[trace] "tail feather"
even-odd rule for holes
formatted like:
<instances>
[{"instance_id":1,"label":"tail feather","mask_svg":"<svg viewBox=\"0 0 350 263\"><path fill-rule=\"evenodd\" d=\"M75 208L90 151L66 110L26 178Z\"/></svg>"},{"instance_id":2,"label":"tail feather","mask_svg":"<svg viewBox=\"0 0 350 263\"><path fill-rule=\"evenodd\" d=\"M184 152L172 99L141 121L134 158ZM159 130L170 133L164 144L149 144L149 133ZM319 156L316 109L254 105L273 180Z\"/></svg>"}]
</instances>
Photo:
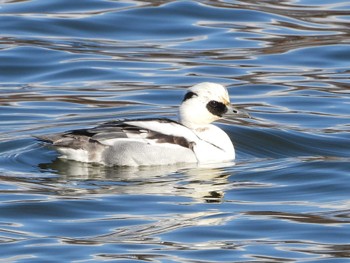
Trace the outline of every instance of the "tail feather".
<instances>
[{"instance_id":1,"label":"tail feather","mask_svg":"<svg viewBox=\"0 0 350 263\"><path fill-rule=\"evenodd\" d=\"M87 136L67 134L60 134L34 136L35 138L53 148L57 151L62 154L61 158L65 158L78 161L89 162L101 162L101 155L106 147L97 141L92 139Z\"/></svg>"},{"instance_id":2,"label":"tail feather","mask_svg":"<svg viewBox=\"0 0 350 263\"><path fill-rule=\"evenodd\" d=\"M35 136L38 140L56 147L62 147L74 149L78 149L87 150L90 148L90 144L101 144L95 140L91 139L91 137L81 135L77 135L60 133L59 134L45 135L39 136Z\"/></svg>"},{"instance_id":3,"label":"tail feather","mask_svg":"<svg viewBox=\"0 0 350 263\"><path fill-rule=\"evenodd\" d=\"M61 137L57 134L53 134L55 135L48 135L32 136L35 138L39 141L44 143L53 144L54 144L54 142L58 140Z\"/></svg>"}]
</instances>

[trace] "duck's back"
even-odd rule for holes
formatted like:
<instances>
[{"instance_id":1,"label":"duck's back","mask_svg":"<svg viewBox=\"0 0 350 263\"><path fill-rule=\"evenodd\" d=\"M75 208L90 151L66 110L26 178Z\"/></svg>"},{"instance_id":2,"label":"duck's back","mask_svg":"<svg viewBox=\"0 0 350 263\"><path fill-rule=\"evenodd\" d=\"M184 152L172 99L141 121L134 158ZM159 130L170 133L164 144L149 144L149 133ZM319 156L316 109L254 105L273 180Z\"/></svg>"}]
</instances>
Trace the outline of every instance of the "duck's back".
<instances>
[{"instance_id":1,"label":"duck's back","mask_svg":"<svg viewBox=\"0 0 350 263\"><path fill-rule=\"evenodd\" d=\"M94 128L75 130L64 133L39 137L39 139L52 145L56 150L62 154L61 158L85 162L100 163L106 165L131 166L152 165L162 165L178 163L192 163L198 161L194 152L193 147L198 137L189 129L177 122L167 119L141 119L139 120L121 120L108 122Z\"/></svg>"}]
</instances>

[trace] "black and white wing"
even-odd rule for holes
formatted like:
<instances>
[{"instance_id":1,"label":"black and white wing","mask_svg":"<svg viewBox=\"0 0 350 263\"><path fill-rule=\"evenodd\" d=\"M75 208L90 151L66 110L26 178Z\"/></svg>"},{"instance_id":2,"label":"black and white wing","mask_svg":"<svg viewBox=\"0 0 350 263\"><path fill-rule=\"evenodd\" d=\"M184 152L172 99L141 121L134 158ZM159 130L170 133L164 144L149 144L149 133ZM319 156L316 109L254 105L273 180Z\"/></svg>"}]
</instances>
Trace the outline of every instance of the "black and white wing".
<instances>
[{"instance_id":1,"label":"black and white wing","mask_svg":"<svg viewBox=\"0 0 350 263\"><path fill-rule=\"evenodd\" d=\"M66 147L76 149L86 149L88 145L86 144L99 144L107 146L112 146L118 141L122 140L141 141L149 144L160 143L167 143L181 146L187 148L192 149L198 137L189 129L178 122L168 119L137 119L133 120L119 120L107 122L93 128L87 129L80 129L54 135L37 137L41 140L50 143L54 146L59 147Z\"/></svg>"}]
</instances>

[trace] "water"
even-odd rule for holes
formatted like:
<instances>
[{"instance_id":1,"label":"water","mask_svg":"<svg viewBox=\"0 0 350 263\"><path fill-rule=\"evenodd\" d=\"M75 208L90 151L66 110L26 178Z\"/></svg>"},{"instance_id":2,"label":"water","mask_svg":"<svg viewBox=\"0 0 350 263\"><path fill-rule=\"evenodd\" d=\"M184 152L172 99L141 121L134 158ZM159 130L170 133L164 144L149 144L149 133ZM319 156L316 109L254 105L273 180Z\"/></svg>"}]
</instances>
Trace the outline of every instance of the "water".
<instances>
[{"instance_id":1,"label":"water","mask_svg":"<svg viewBox=\"0 0 350 263\"><path fill-rule=\"evenodd\" d=\"M292 262L316 262L341 263L350 261L349 127L350 109L349 87L350 71L350 5L346 0L254 1L135 1L1 0L0 11L0 233L1 262ZM97 166L57 159L56 153L37 143L33 136L89 126L116 118L161 117L176 118L177 107L187 87L203 81L217 82L227 85L233 103L251 114L253 119L225 120L218 123L230 136L236 145L237 159L235 164L220 164L215 167L152 167L135 169Z\"/></svg>"}]
</instances>

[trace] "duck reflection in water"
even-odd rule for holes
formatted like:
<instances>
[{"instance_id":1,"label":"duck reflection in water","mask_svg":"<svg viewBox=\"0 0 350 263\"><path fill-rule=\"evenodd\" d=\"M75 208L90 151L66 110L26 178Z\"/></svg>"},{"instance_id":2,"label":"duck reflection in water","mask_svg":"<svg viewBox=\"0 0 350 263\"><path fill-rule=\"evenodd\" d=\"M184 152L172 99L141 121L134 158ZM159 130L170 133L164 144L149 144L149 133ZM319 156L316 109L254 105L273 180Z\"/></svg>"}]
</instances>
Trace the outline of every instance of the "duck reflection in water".
<instances>
[{"instance_id":1,"label":"duck reflection in water","mask_svg":"<svg viewBox=\"0 0 350 263\"><path fill-rule=\"evenodd\" d=\"M69 192L73 195L80 194L84 191L88 194L113 194L120 195L124 194L145 195L170 195L190 197L199 201L212 202L221 202L224 195L225 190L231 189L237 185L227 179L233 174L224 167L212 164L199 166L195 164L160 166L128 167L108 167L104 166L61 159L56 159L52 163L39 165L41 169L46 170L54 171L59 175L60 179L69 182L83 181L87 184L91 183L95 187L91 188L79 188L79 184L62 185L63 188L72 187ZM233 163L225 163L227 168L235 164ZM66 188L63 194L67 194Z\"/></svg>"}]
</instances>

